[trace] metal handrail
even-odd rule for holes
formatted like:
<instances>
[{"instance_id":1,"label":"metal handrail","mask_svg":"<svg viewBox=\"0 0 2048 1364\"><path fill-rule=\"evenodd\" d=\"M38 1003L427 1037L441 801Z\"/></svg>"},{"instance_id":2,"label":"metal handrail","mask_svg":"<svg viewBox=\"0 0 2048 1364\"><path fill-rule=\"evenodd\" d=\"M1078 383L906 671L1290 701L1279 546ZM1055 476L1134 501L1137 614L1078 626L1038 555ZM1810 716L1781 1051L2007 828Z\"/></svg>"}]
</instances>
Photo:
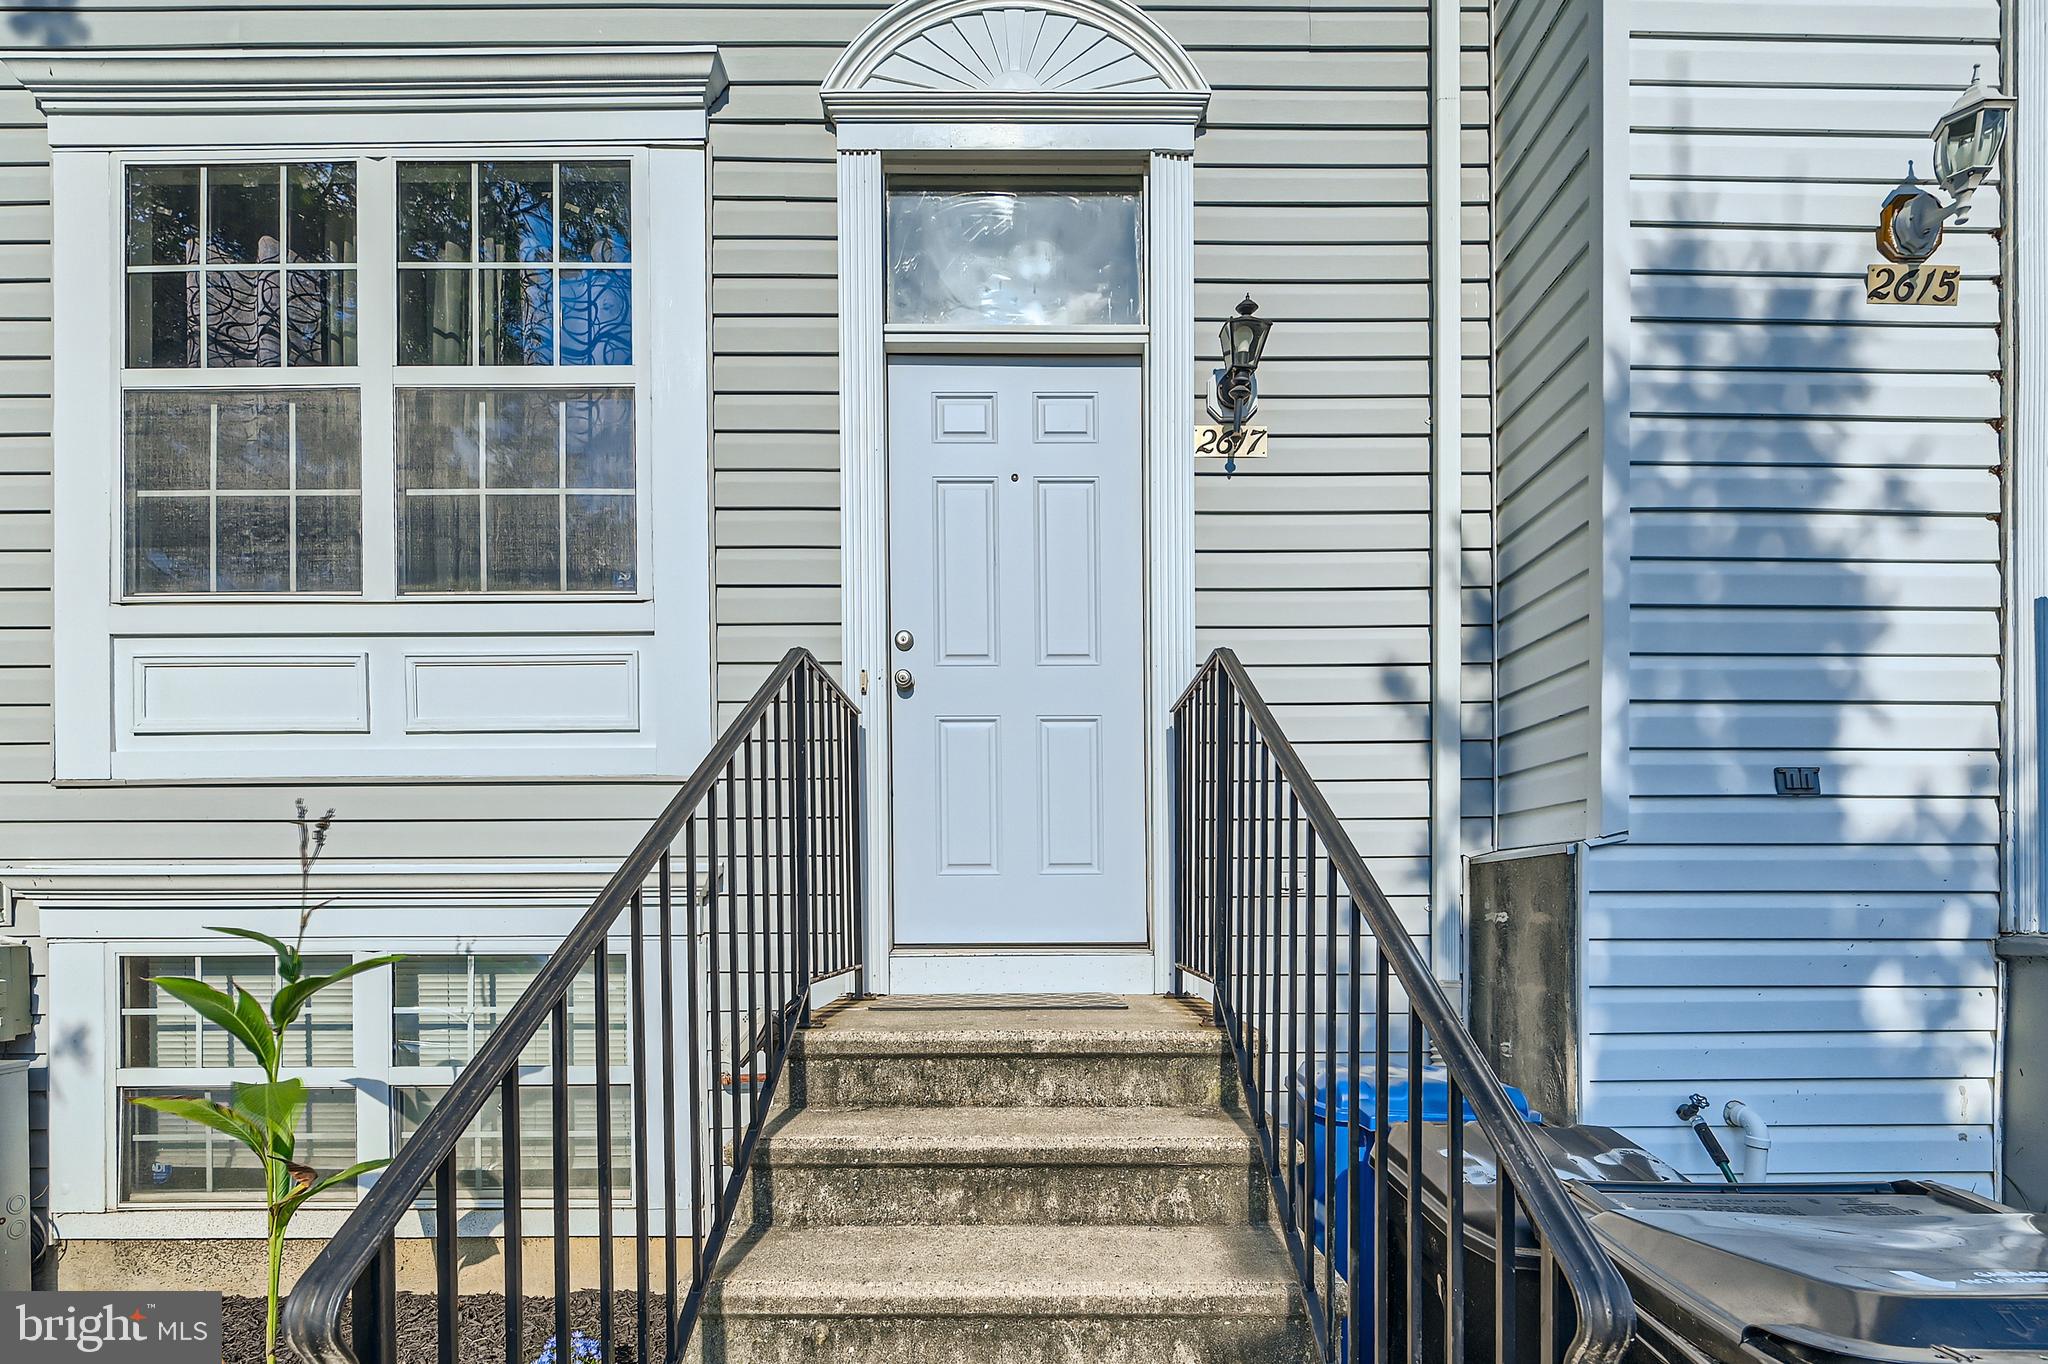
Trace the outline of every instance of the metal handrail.
<instances>
[{"instance_id":1,"label":"metal handrail","mask_svg":"<svg viewBox=\"0 0 2048 1364\"><path fill-rule=\"evenodd\" d=\"M1575 1323L1566 1364L1617 1364L1635 1333L1635 1309L1624 1280L1576 1208L1312 776L1233 650L1218 648L1175 703L1176 839L1176 989L1187 974L1208 980L1219 1023L1229 1034L1276 1199L1324 1359L1423 1360L1426 1286L1441 1291L1442 1358L1462 1364L1465 1313L1463 1121L1466 1104L1498 1160L1495 1297L1496 1358L1513 1362L1524 1332L1515 1319L1516 1221L1524 1211L1542 1248L1537 1358L1553 1360L1564 1318L1553 1279L1569 1290ZM1390 973L1407 995L1410 1120L1407 1125L1406 1295L1393 1299L1388 1256L1392 1235L1387 1150L1373 1161L1372 1283L1336 1286L1333 1262L1361 1266L1360 1178L1348 1174L1348 1246L1336 1239L1338 1146L1348 1167L1360 1146L1361 928L1373 940L1375 1129L1388 1144ZM1426 1035L1447 1074L1444 1247L1438 1264L1425 1265L1422 1070ZM1316 1228L1313 1156L1296 1150L1312 1120L1320 984L1327 1078L1347 1067L1352 1094L1349 1123L1340 1125L1328 1080L1320 1240ZM1317 870L1326 863L1328 972L1316 980ZM1339 1057L1338 957L1348 943L1348 1044ZM1389 1337L1389 1309L1404 1310L1407 1340L1398 1348ZM1274 1129L1287 1108L1288 1150ZM1301 911L1305 902L1307 961L1302 961ZM1279 1093L1283 1060L1290 1095Z\"/></svg>"},{"instance_id":2,"label":"metal handrail","mask_svg":"<svg viewBox=\"0 0 2048 1364\"><path fill-rule=\"evenodd\" d=\"M395 1364L394 1234L432 1183L440 1361L455 1361L456 1244L455 1157L464 1135L498 1097L504 1134L507 1364L522 1364L519 1057L547 1028L552 1044L554 1302L558 1358L569 1358L568 993L586 971L594 972L599 1243L604 1364L614 1359L614 1219L608 959L621 915L630 920L633 1182L640 1361L648 1359L650 1270L649 1146L662 1141L667 1358L676 1361L689 1338L796 1028L806 1020L813 985L851 973L853 993L865 993L858 706L807 650L790 649L725 730L521 995L298 1281L282 1314L283 1337L310 1364ZM765 1081L743 1109L737 1085L730 1096L732 1165L724 1172L726 1097L718 1093L721 1064L732 1074L765 1051ZM678 1160L688 1158L691 1283L678 1305ZM676 936L682 936L688 975L682 1020L687 1048L678 1070L674 958ZM650 1122L646 1100L650 1024L661 1052L663 1112ZM705 883L709 975L699 977L698 834L709 862ZM676 1145L677 1080L685 1075L691 1132L687 1148ZM681 933L672 924L675 848L682 842ZM720 999L718 950L723 912L730 998ZM343 1343L341 1325L345 1300L353 1300L354 1352ZM656 933L648 932L644 912L649 879L655 879ZM740 952L745 941L748 999L742 1028ZM658 946L657 982L649 988L643 959ZM658 990L659 1012L650 1009L642 987ZM697 1073L706 1039L709 1076Z\"/></svg>"}]
</instances>

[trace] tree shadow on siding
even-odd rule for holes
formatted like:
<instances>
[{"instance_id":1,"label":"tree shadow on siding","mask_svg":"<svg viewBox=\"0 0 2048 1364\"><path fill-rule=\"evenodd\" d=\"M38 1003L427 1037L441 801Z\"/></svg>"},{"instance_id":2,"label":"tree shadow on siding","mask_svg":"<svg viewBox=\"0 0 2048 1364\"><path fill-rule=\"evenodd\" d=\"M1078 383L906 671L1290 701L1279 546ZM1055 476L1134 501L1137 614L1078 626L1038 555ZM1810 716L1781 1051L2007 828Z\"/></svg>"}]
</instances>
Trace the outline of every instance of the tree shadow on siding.
<instances>
[{"instance_id":1,"label":"tree shadow on siding","mask_svg":"<svg viewBox=\"0 0 2048 1364\"><path fill-rule=\"evenodd\" d=\"M50 47L59 47L83 44L90 35L90 27L79 11L79 0L26 0L25 8L9 17L8 27L26 41Z\"/></svg>"},{"instance_id":2,"label":"tree shadow on siding","mask_svg":"<svg viewBox=\"0 0 2048 1364\"><path fill-rule=\"evenodd\" d=\"M1616 907L1596 946L1588 975L1636 990L1607 1003L1588 1074L1634 1080L1606 1111L1647 1108L1653 1077L1668 1075L1673 1107L1688 1087L1750 1100L1777 1125L1780 1169L1815 1174L1923 1174L1988 1188L1996 930L1997 473L1958 464L1986 429L1962 401L1938 420L1916 421L1915 403L1940 395L1915 377L1968 364L1975 338L1958 331L1952 346L1916 328L1948 324L1935 310L1875 309L1864 302L1854 235L1796 183L1779 184L1773 224L1730 224L1745 199L1683 184L1683 177L1637 184L1633 354L1608 359L1632 367L1631 835L1624 847L1594 852L1595 877ZM1658 1145L1698 1173L1708 1168L1681 1124L1666 1116ZM1775 768L1818 767L1821 795L1777 796Z\"/></svg>"}]
</instances>

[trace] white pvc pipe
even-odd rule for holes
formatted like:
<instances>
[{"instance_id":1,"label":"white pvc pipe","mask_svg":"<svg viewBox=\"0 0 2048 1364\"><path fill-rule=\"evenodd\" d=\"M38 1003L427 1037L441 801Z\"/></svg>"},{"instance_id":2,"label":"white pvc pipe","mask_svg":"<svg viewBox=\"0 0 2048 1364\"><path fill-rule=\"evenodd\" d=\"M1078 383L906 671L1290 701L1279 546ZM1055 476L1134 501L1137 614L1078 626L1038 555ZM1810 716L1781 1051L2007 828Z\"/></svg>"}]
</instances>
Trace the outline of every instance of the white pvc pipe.
<instances>
[{"instance_id":1,"label":"white pvc pipe","mask_svg":"<svg viewBox=\"0 0 2048 1364\"><path fill-rule=\"evenodd\" d=\"M1724 1106L1723 1123L1742 1132L1743 1142L1741 1184L1762 1184L1767 1179L1771 1144L1770 1127L1755 1110L1739 1099L1730 1101Z\"/></svg>"}]
</instances>

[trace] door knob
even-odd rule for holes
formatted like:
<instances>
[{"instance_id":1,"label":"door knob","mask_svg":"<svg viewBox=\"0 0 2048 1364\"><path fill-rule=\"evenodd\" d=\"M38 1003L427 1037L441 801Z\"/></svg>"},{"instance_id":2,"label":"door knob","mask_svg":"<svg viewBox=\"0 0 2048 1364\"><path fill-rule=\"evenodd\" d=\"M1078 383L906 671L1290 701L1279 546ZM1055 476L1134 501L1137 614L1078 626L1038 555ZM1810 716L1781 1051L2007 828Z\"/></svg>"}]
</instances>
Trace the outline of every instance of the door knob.
<instances>
[{"instance_id":1,"label":"door knob","mask_svg":"<svg viewBox=\"0 0 2048 1364\"><path fill-rule=\"evenodd\" d=\"M910 669L897 669L894 674L894 685L900 691L907 691L911 690L914 680Z\"/></svg>"},{"instance_id":2,"label":"door knob","mask_svg":"<svg viewBox=\"0 0 2048 1364\"><path fill-rule=\"evenodd\" d=\"M900 630L895 633L893 640L895 647L900 651L907 651L913 647L914 638L911 632L907 630Z\"/></svg>"}]
</instances>

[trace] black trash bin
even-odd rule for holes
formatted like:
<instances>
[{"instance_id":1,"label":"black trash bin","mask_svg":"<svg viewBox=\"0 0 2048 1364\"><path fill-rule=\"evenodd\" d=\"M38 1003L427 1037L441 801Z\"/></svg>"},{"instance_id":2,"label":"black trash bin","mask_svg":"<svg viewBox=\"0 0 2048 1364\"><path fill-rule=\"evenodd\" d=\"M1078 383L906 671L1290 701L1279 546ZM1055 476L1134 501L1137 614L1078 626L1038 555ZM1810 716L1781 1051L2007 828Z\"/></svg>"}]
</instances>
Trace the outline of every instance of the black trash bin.
<instances>
[{"instance_id":1,"label":"black trash bin","mask_svg":"<svg viewBox=\"0 0 2048 1364\"><path fill-rule=\"evenodd\" d=\"M1464 1130L1465 1230L1463 1263L1465 1358L1491 1361L1495 1356L1495 1278L1498 1255L1497 1157L1479 1125L1470 1122ZM1683 1174L1615 1129L1589 1125L1530 1126L1529 1134L1554 1171L1565 1181L1625 1182L1631 1185L1686 1182ZM1444 1173L1448 1143L1446 1125L1432 1122L1423 1127L1423 1171L1427 1192L1422 1204L1425 1265L1438 1270L1421 1285L1422 1331L1426 1359L1444 1359L1447 1286L1441 1274L1448 1246ZM1374 1156L1387 1162L1391 1223L1388 1248L1389 1322L1396 1348L1390 1357L1402 1357L1407 1329L1406 1279L1408 1222L1408 1132L1405 1124L1390 1124L1388 1139L1377 1146ZM1541 1261L1525 1209L1518 1219L1515 1269L1517 1338L1532 1350L1537 1338ZM1566 1340L1576 1322L1568 1311L1557 1325ZM1535 1364L1538 1355L1526 1351L1521 1358Z\"/></svg>"},{"instance_id":2,"label":"black trash bin","mask_svg":"<svg viewBox=\"0 0 2048 1364\"><path fill-rule=\"evenodd\" d=\"M1639 1331L1629 1364L1974 1364L2048 1360L2048 1216L2023 1213L1961 1190L1918 1180L1737 1185L1690 1183L1610 1129L1531 1129L1594 1232L1618 1266L1637 1305ZM1468 1358L1487 1358L1492 1350L1496 1211L1490 1182L1467 1188L1466 1326ZM1425 1128L1423 1226L1428 1263L1441 1264L1444 1229L1444 1128ZM1517 1247L1517 1335L1525 1360L1536 1360L1538 1260L1525 1225ZM1397 1206L1396 1241L1405 1240L1406 1140L1397 1129L1377 1149L1389 1162L1389 1200ZM1423 1334L1442 1357L1443 1288L1437 1283L1423 1293ZM1477 1181L1489 1177L1494 1155L1476 1126L1467 1125L1467 1169ZM1566 1336L1575 1325L1567 1308L1558 1325ZM1390 1304L1405 1330L1405 1304ZM1636 1157L1654 1162L1645 1177Z\"/></svg>"}]
</instances>

